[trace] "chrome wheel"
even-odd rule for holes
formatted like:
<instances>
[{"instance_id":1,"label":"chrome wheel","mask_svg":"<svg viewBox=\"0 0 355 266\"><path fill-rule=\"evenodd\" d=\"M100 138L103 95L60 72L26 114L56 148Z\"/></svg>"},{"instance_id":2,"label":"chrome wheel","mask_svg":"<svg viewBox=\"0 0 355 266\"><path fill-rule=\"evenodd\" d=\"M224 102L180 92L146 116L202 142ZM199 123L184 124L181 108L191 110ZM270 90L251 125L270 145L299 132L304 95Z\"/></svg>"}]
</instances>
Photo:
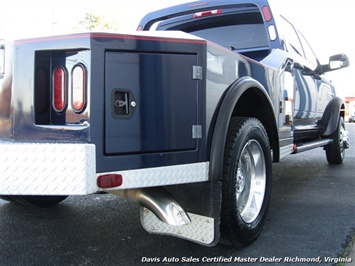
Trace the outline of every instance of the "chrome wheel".
<instances>
[{"instance_id":1,"label":"chrome wheel","mask_svg":"<svg viewBox=\"0 0 355 266\"><path fill-rule=\"evenodd\" d=\"M235 247L243 247L252 243L258 236L261 232L266 219L271 196L272 182L272 168L271 151L268 138L267 133L262 123L257 118L239 117L233 117L230 122L225 146L222 191L222 201L221 220L222 240L225 236Z\"/></svg>"},{"instance_id":2,"label":"chrome wheel","mask_svg":"<svg viewBox=\"0 0 355 266\"><path fill-rule=\"evenodd\" d=\"M265 159L262 147L256 140L249 140L243 148L236 173L236 197L237 207L242 219L246 223L253 223L258 216L263 205L266 185L266 174Z\"/></svg>"}]
</instances>

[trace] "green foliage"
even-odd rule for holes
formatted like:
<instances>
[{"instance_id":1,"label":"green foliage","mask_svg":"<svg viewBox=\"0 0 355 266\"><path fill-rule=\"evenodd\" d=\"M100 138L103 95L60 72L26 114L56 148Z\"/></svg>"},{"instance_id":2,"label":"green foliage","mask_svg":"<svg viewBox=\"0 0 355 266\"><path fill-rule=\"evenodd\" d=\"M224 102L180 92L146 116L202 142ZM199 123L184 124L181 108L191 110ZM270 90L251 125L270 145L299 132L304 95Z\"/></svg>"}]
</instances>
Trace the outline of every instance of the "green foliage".
<instances>
[{"instance_id":1,"label":"green foliage","mask_svg":"<svg viewBox=\"0 0 355 266\"><path fill-rule=\"evenodd\" d=\"M76 28L77 30L94 31L117 31L119 27L118 28L117 22L111 17L106 15L100 15L93 13L86 13L84 18L80 20Z\"/></svg>"}]
</instances>

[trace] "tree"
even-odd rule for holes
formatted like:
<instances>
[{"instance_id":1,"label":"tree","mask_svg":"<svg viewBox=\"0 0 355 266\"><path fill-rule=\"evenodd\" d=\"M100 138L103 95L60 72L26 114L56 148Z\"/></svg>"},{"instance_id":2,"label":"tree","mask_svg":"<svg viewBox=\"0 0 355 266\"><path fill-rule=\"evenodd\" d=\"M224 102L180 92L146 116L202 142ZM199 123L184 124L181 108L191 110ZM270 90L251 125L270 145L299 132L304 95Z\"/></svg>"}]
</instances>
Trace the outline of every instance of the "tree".
<instances>
[{"instance_id":1,"label":"tree","mask_svg":"<svg viewBox=\"0 0 355 266\"><path fill-rule=\"evenodd\" d=\"M79 21L79 25L77 25L76 29L80 30L97 31L117 31L119 27L115 21L107 15L99 15L92 13L86 13L84 18L83 19Z\"/></svg>"}]
</instances>

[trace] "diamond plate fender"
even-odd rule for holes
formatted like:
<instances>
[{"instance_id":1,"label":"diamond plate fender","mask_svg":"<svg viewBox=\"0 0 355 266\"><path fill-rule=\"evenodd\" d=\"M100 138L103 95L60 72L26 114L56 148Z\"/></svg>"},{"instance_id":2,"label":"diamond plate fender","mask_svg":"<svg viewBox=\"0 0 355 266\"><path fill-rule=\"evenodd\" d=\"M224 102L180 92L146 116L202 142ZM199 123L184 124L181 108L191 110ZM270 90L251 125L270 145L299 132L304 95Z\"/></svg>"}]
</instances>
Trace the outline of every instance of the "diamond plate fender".
<instances>
[{"instance_id":1,"label":"diamond plate fender","mask_svg":"<svg viewBox=\"0 0 355 266\"><path fill-rule=\"evenodd\" d=\"M61 144L55 143L51 144L45 143L14 143L0 142L0 194L5 195L80 195L93 193L97 191L96 178L96 166L95 145L91 144Z\"/></svg>"},{"instance_id":2,"label":"diamond plate fender","mask_svg":"<svg viewBox=\"0 0 355 266\"><path fill-rule=\"evenodd\" d=\"M198 163L187 164L158 167L141 169L129 170L113 172L101 173L97 175L110 174L119 174L123 176L123 181L121 186L116 188L104 189L105 191L110 192L110 190L139 188L146 187L152 187L170 185L204 182L208 181L209 177L209 162L202 162Z\"/></svg>"}]
</instances>

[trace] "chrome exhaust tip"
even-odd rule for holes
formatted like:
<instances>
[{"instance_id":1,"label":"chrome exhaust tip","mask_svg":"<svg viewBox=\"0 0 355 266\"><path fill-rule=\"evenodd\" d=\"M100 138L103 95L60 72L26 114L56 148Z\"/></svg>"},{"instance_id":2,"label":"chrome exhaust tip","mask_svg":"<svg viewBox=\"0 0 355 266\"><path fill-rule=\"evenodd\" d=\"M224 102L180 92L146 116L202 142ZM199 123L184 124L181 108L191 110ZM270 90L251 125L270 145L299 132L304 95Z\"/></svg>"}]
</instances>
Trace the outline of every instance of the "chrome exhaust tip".
<instances>
[{"instance_id":1,"label":"chrome exhaust tip","mask_svg":"<svg viewBox=\"0 0 355 266\"><path fill-rule=\"evenodd\" d=\"M142 188L122 190L106 191L116 195L130 200L137 203L153 212L159 220L170 225L176 226L180 226L190 224L191 220L189 216L170 193L164 189L159 187L153 187L149 188Z\"/></svg>"}]
</instances>

